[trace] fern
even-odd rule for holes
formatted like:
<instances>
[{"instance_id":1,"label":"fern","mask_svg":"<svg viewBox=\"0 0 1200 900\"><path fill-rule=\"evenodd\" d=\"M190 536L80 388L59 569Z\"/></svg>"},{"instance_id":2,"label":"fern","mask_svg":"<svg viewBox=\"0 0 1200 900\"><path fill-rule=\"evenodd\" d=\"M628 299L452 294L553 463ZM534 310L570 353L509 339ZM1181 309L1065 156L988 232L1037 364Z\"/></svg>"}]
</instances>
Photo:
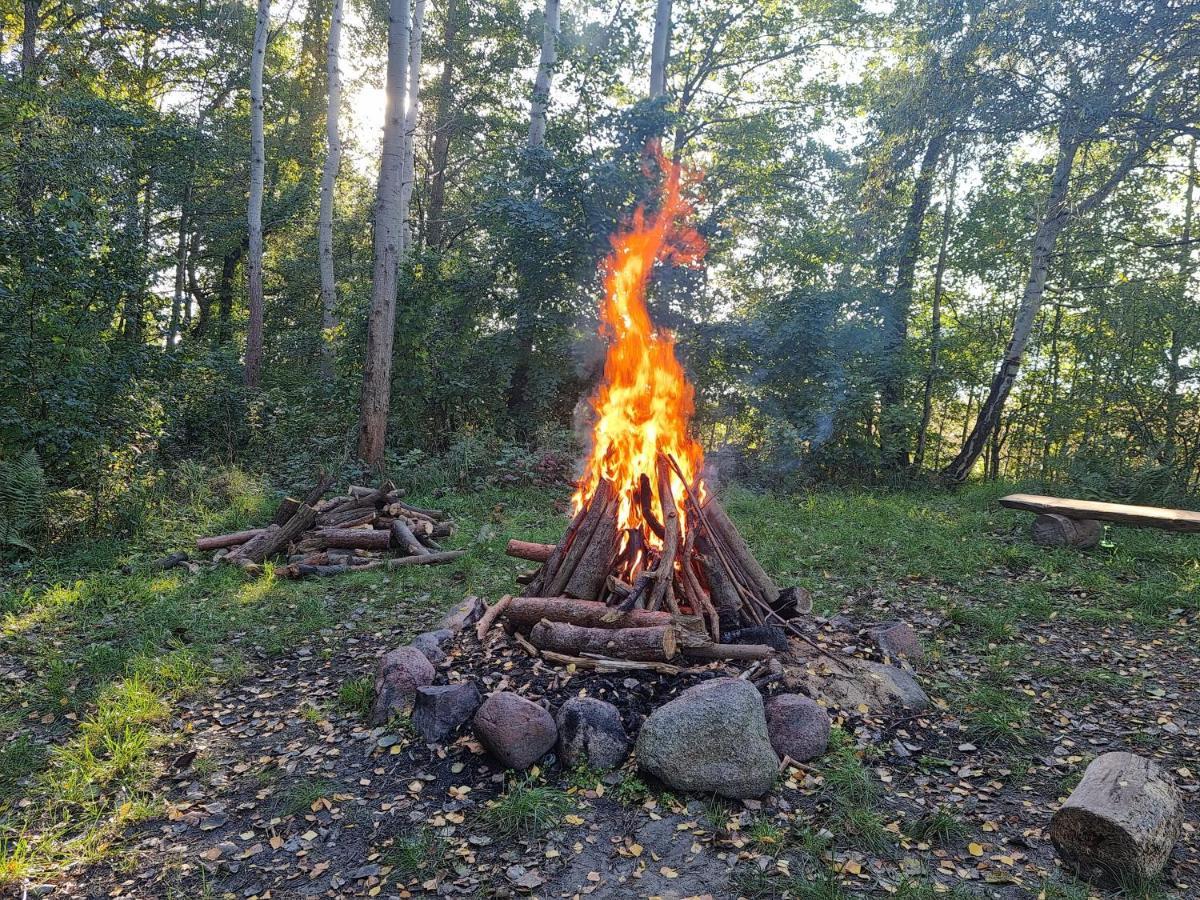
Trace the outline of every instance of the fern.
<instances>
[{"instance_id":1,"label":"fern","mask_svg":"<svg viewBox=\"0 0 1200 900\"><path fill-rule=\"evenodd\" d=\"M46 489L45 477L36 453L31 449L14 458L0 459L0 545L14 546L33 551L26 539L41 526L44 509Z\"/></svg>"}]
</instances>

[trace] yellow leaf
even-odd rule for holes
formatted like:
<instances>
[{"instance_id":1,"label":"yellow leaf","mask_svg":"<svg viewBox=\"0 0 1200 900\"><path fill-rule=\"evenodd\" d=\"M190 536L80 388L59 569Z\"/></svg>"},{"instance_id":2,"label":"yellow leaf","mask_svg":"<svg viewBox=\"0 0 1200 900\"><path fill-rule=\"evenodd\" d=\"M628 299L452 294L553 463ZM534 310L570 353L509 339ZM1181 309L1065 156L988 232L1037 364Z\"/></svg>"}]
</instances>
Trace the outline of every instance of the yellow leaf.
<instances>
[{"instance_id":1,"label":"yellow leaf","mask_svg":"<svg viewBox=\"0 0 1200 900\"><path fill-rule=\"evenodd\" d=\"M972 842L968 846L968 850L971 855L978 857L984 855L984 849L980 844Z\"/></svg>"},{"instance_id":2,"label":"yellow leaf","mask_svg":"<svg viewBox=\"0 0 1200 900\"><path fill-rule=\"evenodd\" d=\"M584 819L577 815L571 814L565 816L564 820L567 824L576 826L584 824Z\"/></svg>"},{"instance_id":3,"label":"yellow leaf","mask_svg":"<svg viewBox=\"0 0 1200 900\"><path fill-rule=\"evenodd\" d=\"M662 866L659 871L665 878L672 879L676 878L678 875L677 871L667 866Z\"/></svg>"}]
</instances>

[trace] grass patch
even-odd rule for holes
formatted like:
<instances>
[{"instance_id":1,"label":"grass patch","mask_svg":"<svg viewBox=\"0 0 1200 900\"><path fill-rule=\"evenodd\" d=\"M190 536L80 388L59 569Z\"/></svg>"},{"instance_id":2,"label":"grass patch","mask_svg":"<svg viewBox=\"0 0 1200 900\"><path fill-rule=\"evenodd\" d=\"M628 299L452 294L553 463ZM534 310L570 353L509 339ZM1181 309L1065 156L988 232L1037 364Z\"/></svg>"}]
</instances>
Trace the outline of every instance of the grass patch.
<instances>
[{"instance_id":1,"label":"grass patch","mask_svg":"<svg viewBox=\"0 0 1200 900\"><path fill-rule=\"evenodd\" d=\"M994 685L980 684L971 690L961 701L964 711L963 722L971 739L978 744L1002 748L1028 744L1034 737L1036 733L1032 726L1030 704L1022 697Z\"/></svg>"},{"instance_id":2,"label":"grass patch","mask_svg":"<svg viewBox=\"0 0 1200 900\"><path fill-rule=\"evenodd\" d=\"M906 824L905 833L914 840L945 847L963 842L969 834L969 829L946 807L940 806L913 821Z\"/></svg>"},{"instance_id":3,"label":"grass patch","mask_svg":"<svg viewBox=\"0 0 1200 900\"><path fill-rule=\"evenodd\" d=\"M398 838L389 846L382 849L380 856L382 865L392 866L400 877L407 879L435 871L439 868L447 845L446 840L432 828L423 828Z\"/></svg>"},{"instance_id":4,"label":"grass patch","mask_svg":"<svg viewBox=\"0 0 1200 900\"><path fill-rule=\"evenodd\" d=\"M530 777L514 779L502 795L488 804L481 814L483 820L492 831L505 838L538 836L558 825L564 816L573 806L573 801L566 793L549 786L535 784Z\"/></svg>"},{"instance_id":5,"label":"grass patch","mask_svg":"<svg viewBox=\"0 0 1200 900\"><path fill-rule=\"evenodd\" d=\"M279 813L283 817L306 813L320 800L333 794L337 787L336 783L325 779L305 779L291 785L279 800Z\"/></svg>"},{"instance_id":6,"label":"grass patch","mask_svg":"<svg viewBox=\"0 0 1200 900\"><path fill-rule=\"evenodd\" d=\"M343 682L338 693L338 705L344 711L365 719L369 714L373 703L374 695L374 679L370 676L364 676Z\"/></svg>"}]
</instances>

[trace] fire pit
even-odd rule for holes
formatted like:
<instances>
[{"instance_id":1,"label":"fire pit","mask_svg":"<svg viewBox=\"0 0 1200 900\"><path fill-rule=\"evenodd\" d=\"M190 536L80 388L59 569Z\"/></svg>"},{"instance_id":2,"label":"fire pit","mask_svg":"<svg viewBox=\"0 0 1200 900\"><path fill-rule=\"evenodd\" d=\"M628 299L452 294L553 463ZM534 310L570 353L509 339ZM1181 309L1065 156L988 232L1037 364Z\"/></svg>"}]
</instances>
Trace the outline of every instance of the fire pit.
<instances>
[{"instance_id":1,"label":"fire pit","mask_svg":"<svg viewBox=\"0 0 1200 900\"><path fill-rule=\"evenodd\" d=\"M509 554L543 563L523 591L526 598L555 598L555 602L510 604L509 618L531 626L528 639L542 651L667 662L680 650L687 655L709 658L762 658L786 647L786 631L801 634L788 620L811 607L803 589L781 590L761 567L703 478L703 450L688 431L694 408L692 388L676 356L673 335L653 326L646 304L647 281L657 260L686 264L702 255L705 243L686 221L691 209L681 195L679 169L672 167L654 213L638 208L629 227L615 236L607 264L600 327L608 342L603 381L591 402L595 416L589 455L572 501L574 517L557 546L510 542ZM606 615L577 601L594 601L612 609ZM531 623L534 609L542 618Z\"/></svg>"}]
</instances>

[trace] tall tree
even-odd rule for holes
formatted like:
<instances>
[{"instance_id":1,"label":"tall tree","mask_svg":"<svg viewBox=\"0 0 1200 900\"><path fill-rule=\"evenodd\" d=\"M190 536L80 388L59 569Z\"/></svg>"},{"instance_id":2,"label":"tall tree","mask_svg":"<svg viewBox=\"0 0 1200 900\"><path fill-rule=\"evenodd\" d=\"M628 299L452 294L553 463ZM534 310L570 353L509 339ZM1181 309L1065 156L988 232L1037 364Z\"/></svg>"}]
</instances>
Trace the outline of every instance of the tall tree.
<instances>
[{"instance_id":1,"label":"tall tree","mask_svg":"<svg viewBox=\"0 0 1200 900\"><path fill-rule=\"evenodd\" d=\"M248 229L248 325L243 379L246 388L255 389L260 385L263 357L264 331L263 263L263 236L262 213L265 173L264 105L263 82L271 0L258 0L250 76L251 147L249 195L247 217Z\"/></svg>"},{"instance_id":2,"label":"tall tree","mask_svg":"<svg viewBox=\"0 0 1200 900\"><path fill-rule=\"evenodd\" d=\"M386 114L379 175L376 190L372 295L367 325L367 345L360 405L357 453L360 459L376 467L382 466L385 448L399 268L403 237L402 184L404 167L405 91L408 72L410 23L408 0L389 0L386 77Z\"/></svg>"},{"instance_id":3,"label":"tall tree","mask_svg":"<svg viewBox=\"0 0 1200 900\"><path fill-rule=\"evenodd\" d=\"M337 297L333 248L333 218L334 192L342 155L342 148L338 125L341 95L340 62L340 39L342 23L343 0L333 0L328 35L326 61L327 91L326 118L326 140L327 150L322 173L318 227L318 253L322 318L321 361L321 373L326 380L333 376L334 342Z\"/></svg>"},{"instance_id":4,"label":"tall tree","mask_svg":"<svg viewBox=\"0 0 1200 900\"><path fill-rule=\"evenodd\" d=\"M402 174L401 202L402 256L408 253L412 246L412 229L410 219L410 205L415 183L416 128L419 118L420 96L420 74L422 59L422 46L425 0L415 0L412 21L410 43L410 57L408 79L408 92L403 153L404 159Z\"/></svg>"},{"instance_id":5,"label":"tall tree","mask_svg":"<svg viewBox=\"0 0 1200 900\"><path fill-rule=\"evenodd\" d=\"M656 4L652 45L649 95L652 100L666 93L667 71L670 53L670 43L672 0L657 0Z\"/></svg>"},{"instance_id":6,"label":"tall tree","mask_svg":"<svg viewBox=\"0 0 1200 900\"><path fill-rule=\"evenodd\" d=\"M444 215L447 171L453 134L455 130L453 97L454 67L457 51L457 39L459 24L459 0L447 0L442 45L443 61L439 79L436 112L430 162L430 182L427 210L426 244L433 249L440 248L444 230Z\"/></svg>"},{"instance_id":7,"label":"tall tree","mask_svg":"<svg viewBox=\"0 0 1200 900\"><path fill-rule=\"evenodd\" d=\"M557 46L560 27L560 0L546 0L544 12L543 34L539 59L530 106L530 120L527 143L529 148L540 148L544 146L547 123L547 110L550 98L553 71L557 58Z\"/></svg>"}]
</instances>

